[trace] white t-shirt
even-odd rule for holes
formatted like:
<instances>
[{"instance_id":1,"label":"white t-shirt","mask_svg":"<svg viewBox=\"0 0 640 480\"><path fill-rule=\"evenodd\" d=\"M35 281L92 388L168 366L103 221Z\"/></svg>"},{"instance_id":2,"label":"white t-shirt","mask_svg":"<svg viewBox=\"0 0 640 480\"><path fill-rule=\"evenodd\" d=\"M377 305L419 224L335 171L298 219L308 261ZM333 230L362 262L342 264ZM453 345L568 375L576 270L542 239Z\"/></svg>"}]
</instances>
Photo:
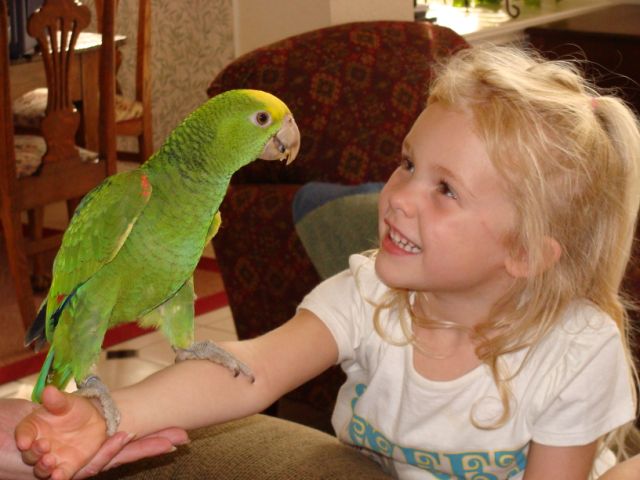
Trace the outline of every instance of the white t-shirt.
<instances>
[{"instance_id":1,"label":"white t-shirt","mask_svg":"<svg viewBox=\"0 0 640 480\"><path fill-rule=\"evenodd\" d=\"M374 304L388 289L375 275L374 260L361 255L352 255L349 269L326 280L305 297L300 307L311 311L324 322L332 333L338 346L340 363L348 378L339 392L332 420L338 438L372 455L389 472L402 479L445 479L456 478L517 479L523 476L530 440L553 446L585 445L634 418L635 410L632 393L632 382L617 327L608 316L588 302L574 302L563 316L561 323L540 342L521 371L510 383L513 395L511 419L498 429L482 429L473 425L470 418L473 409L475 420L489 423L500 416L502 409L497 389L488 367L483 364L452 381L432 381L415 372L412 359L413 346L395 346L379 336L373 325ZM393 339L402 339L399 319L389 319L389 310L384 310L382 319ZM511 371L515 372L524 358L526 350L503 356Z\"/></svg>"}]
</instances>

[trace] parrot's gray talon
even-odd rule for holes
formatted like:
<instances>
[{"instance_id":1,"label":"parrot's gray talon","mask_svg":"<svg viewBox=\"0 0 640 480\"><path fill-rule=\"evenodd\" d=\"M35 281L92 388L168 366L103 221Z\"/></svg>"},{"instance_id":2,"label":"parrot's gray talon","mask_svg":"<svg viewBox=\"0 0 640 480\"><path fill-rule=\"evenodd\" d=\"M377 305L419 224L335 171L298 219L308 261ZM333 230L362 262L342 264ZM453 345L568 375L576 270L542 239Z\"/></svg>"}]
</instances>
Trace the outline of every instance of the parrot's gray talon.
<instances>
[{"instance_id":1,"label":"parrot's gray talon","mask_svg":"<svg viewBox=\"0 0 640 480\"><path fill-rule=\"evenodd\" d=\"M121 418L121 415L106 386L97 375L91 375L78 385L79 387L76 393L87 398L98 398L102 408L102 413L106 423L108 436L113 436L118 430Z\"/></svg>"},{"instance_id":2,"label":"parrot's gray talon","mask_svg":"<svg viewBox=\"0 0 640 480\"><path fill-rule=\"evenodd\" d=\"M210 340L206 340L201 342L196 342L188 349L173 348L176 353L176 363L186 360L193 359L209 360L230 370L234 377L238 377L241 373L247 377L251 383L255 383L255 378L250 368L245 364L237 359L231 354L220 347Z\"/></svg>"}]
</instances>

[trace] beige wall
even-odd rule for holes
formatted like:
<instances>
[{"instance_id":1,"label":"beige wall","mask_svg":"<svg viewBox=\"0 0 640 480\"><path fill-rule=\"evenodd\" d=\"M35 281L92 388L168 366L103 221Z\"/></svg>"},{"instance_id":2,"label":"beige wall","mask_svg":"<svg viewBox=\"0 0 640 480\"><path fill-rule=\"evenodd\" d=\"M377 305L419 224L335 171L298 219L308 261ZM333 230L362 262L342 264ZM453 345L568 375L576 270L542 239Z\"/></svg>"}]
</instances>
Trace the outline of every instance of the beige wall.
<instances>
[{"instance_id":1,"label":"beige wall","mask_svg":"<svg viewBox=\"0 0 640 480\"><path fill-rule=\"evenodd\" d=\"M407 0L233 0L235 49L236 55L240 55L253 49L293 35L327 26L356 21L383 20L413 20L413 1Z\"/></svg>"},{"instance_id":2,"label":"beige wall","mask_svg":"<svg viewBox=\"0 0 640 480\"><path fill-rule=\"evenodd\" d=\"M156 150L175 126L189 113L206 100L206 89L212 79L233 57L232 0L152 0L152 54L151 63L154 143ZM127 36L127 44L122 47L123 61L119 74L119 80L125 93L133 97L135 89L135 56L137 25L137 0L120 0L117 18L116 32ZM93 0L83 0L87 4L93 9ZM128 142L127 146L136 144Z\"/></svg>"},{"instance_id":3,"label":"beige wall","mask_svg":"<svg viewBox=\"0 0 640 480\"><path fill-rule=\"evenodd\" d=\"M170 132L185 116L206 100L206 88L217 73L234 58L234 52L241 53L291 35L333 24L357 20L394 19L411 20L413 3L409 0L152 0L152 59L151 63L154 141L155 149L159 147ZM122 48L123 64L119 73L119 80L125 92L132 96L135 88L134 72L137 19L137 0L120 0L116 31L127 36L127 44ZM82 0L87 4L93 9L93 0ZM128 142L127 148L135 148L135 142Z\"/></svg>"}]
</instances>

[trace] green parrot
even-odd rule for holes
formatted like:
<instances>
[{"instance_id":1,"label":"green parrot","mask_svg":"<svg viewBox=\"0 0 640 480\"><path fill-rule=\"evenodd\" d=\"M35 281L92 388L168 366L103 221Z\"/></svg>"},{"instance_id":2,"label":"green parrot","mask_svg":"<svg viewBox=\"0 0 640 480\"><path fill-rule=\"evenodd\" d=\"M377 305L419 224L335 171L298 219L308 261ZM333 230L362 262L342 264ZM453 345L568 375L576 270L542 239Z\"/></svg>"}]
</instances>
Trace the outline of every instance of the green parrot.
<instances>
[{"instance_id":1,"label":"green parrot","mask_svg":"<svg viewBox=\"0 0 640 480\"><path fill-rule=\"evenodd\" d=\"M35 321L27 333L25 343L51 344L32 395L33 400L39 402L45 385L52 384L62 390L73 377L81 388L107 390L90 373L99 356L106 331L115 325L136 321L142 326L159 328L178 353L178 358L209 358L239 373L251 374L247 367L210 342L194 346L194 304L193 273L205 247L218 230L221 220L218 210L234 172L256 159L293 161L299 151L300 135L292 114L284 103L273 95L258 90L231 90L210 99L187 117L170 135L162 147L139 168L109 177L85 196L71 219L54 262L51 287Z\"/></svg>"}]
</instances>

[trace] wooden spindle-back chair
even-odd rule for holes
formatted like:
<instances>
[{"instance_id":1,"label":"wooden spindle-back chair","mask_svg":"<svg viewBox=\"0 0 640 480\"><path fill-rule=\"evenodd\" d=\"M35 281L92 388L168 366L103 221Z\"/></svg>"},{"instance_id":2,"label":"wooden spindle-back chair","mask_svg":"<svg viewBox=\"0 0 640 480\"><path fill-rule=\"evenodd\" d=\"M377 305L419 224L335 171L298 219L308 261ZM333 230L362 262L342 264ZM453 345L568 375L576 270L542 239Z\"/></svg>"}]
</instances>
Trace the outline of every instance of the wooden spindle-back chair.
<instances>
[{"instance_id":1,"label":"wooden spindle-back chair","mask_svg":"<svg viewBox=\"0 0 640 480\"><path fill-rule=\"evenodd\" d=\"M0 34L4 45L0 45L1 55L0 121L3 128L2 140L0 144L0 212L9 264L24 325L28 326L36 314L28 258L40 255L59 246L63 234L42 235L43 208L48 205L66 200L70 216L82 196L116 171L115 122L114 102L115 92L115 48L113 30L113 0L105 0L104 9L103 43L101 48L100 83L100 105L101 137L99 152L89 152L78 148L74 141L79 123L79 115L69 98L69 73L72 69L75 43L80 32L90 21L90 10L74 0L45 0L44 5L29 18L28 31L38 41L46 74L49 94L45 118L42 123L42 132L46 146L46 151L38 168L30 175L18 176L16 169L16 138L14 134L10 99L9 70L5 27ZM32 228L28 235L24 234L21 217L24 211L30 212ZM6 9L5 0L0 0L2 7Z\"/></svg>"},{"instance_id":2,"label":"wooden spindle-back chair","mask_svg":"<svg viewBox=\"0 0 640 480\"><path fill-rule=\"evenodd\" d=\"M129 98L119 93L115 96L116 126L116 135L121 136L131 136L137 138L138 152L123 151L119 153L121 159L130 159L143 163L153 152L150 58L151 32L151 0L138 0L138 8L135 75L135 98ZM28 133L38 132L45 112L45 105L48 93L46 88L39 88L27 92L14 102L14 116L17 127L23 132ZM102 32L102 16L104 0L94 0L98 32ZM116 51L116 72L120 62L120 52ZM117 10L118 0L113 7Z\"/></svg>"}]
</instances>

